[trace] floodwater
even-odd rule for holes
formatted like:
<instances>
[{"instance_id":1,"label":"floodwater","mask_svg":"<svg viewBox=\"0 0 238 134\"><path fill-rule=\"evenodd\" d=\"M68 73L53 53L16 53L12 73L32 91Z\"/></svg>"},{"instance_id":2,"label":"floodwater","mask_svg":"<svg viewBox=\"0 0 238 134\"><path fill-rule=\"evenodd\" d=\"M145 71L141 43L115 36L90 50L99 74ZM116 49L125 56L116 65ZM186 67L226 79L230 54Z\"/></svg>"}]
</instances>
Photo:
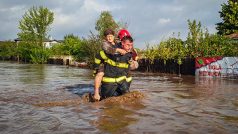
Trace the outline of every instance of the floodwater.
<instances>
[{"instance_id":1,"label":"floodwater","mask_svg":"<svg viewBox=\"0 0 238 134\"><path fill-rule=\"evenodd\" d=\"M44 133L48 134L101 133L143 133L184 134L189 133L193 134L208 133L229 134L234 133L238 133L238 80L216 79L211 78L199 79L192 76L186 76L178 77L174 75L156 74L148 74L136 72L133 73L133 82L131 86L131 91L135 91L145 96L136 98L129 96L127 101L123 96L116 99L122 99L125 101L114 101L112 98L111 101L103 101L94 103L83 101L82 96L85 92L92 91L92 87L93 79L91 70L63 66L49 65L42 65L20 64L5 62L0 62L0 134L13 134L17 133L28 134L33 134Z\"/></svg>"}]
</instances>

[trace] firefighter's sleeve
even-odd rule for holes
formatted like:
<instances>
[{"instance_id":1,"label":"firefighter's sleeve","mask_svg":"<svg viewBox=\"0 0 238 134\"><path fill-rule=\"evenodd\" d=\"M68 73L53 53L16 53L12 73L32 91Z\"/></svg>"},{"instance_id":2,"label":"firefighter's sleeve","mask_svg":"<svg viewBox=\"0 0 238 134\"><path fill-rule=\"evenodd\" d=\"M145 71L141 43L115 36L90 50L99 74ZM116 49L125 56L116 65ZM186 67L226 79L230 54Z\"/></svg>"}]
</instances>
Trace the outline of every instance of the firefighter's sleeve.
<instances>
[{"instance_id":1,"label":"firefighter's sleeve","mask_svg":"<svg viewBox=\"0 0 238 134\"><path fill-rule=\"evenodd\" d=\"M98 72L102 71L103 73L104 69L103 71L104 68L103 63L104 61L99 52L98 54L96 54L94 61L93 69L94 67L93 75L95 76Z\"/></svg>"}]
</instances>

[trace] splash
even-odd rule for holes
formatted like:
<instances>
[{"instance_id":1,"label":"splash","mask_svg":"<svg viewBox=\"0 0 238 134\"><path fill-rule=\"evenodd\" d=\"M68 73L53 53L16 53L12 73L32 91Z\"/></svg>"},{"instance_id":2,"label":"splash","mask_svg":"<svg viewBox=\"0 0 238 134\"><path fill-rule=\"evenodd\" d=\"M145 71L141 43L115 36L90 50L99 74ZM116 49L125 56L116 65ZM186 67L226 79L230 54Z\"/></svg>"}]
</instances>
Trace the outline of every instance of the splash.
<instances>
[{"instance_id":1,"label":"splash","mask_svg":"<svg viewBox=\"0 0 238 134\"><path fill-rule=\"evenodd\" d=\"M106 99L100 101L100 103L129 103L127 102L131 103L134 103L138 101L139 100L140 100L146 96L141 92L139 91L133 91L128 93L127 93L123 95L115 97L110 97ZM88 93L87 93L83 95L82 98L83 102L95 102L92 96L92 94Z\"/></svg>"},{"instance_id":2,"label":"splash","mask_svg":"<svg viewBox=\"0 0 238 134\"><path fill-rule=\"evenodd\" d=\"M124 95L116 97L111 97L104 100L102 100L102 102L107 103L135 103L145 97L145 96L142 92L138 91L134 91L130 92Z\"/></svg>"}]
</instances>

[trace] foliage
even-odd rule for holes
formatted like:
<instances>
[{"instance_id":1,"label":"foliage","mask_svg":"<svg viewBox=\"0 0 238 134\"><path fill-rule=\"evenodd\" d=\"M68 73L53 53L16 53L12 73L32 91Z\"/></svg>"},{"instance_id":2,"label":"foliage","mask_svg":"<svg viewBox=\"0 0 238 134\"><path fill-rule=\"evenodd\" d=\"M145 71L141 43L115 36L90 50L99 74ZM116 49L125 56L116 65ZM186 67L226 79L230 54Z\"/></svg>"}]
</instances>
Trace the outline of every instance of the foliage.
<instances>
[{"instance_id":1,"label":"foliage","mask_svg":"<svg viewBox=\"0 0 238 134\"><path fill-rule=\"evenodd\" d=\"M164 60L164 63L165 65L167 60L172 58L171 52L171 48L168 46L167 42L161 42L159 46L159 52L158 50L159 56L159 58Z\"/></svg>"},{"instance_id":2,"label":"foliage","mask_svg":"<svg viewBox=\"0 0 238 134\"><path fill-rule=\"evenodd\" d=\"M37 44L41 46L43 46L43 42L46 38L47 40L47 34L50 29L49 25L50 26L53 22L54 18L54 13L52 12L48 9L41 6L39 7L33 7L28 10L23 16L22 20L19 21L19 25L20 33L18 33L19 38L23 41L29 41L33 42L34 40L35 44Z\"/></svg>"},{"instance_id":3,"label":"foliage","mask_svg":"<svg viewBox=\"0 0 238 134\"><path fill-rule=\"evenodd\" d=\"M64 47L63 43L59 43L57 44L56 44L51 47L52 55L56 55L57 56L62 55L66 55L67 53L65 49L65 45Z\"/></svg>"},{"instance_id":4,"label":"foliage","mask_svg":"<svg viewBox=\"0 0 238 134\"><path fill-rule=\"evenodd\" d=\"M96 24L95 28L98 32L100 38L103 39L104 35L103 34L105 30L110 28L111 29L115 31L118 31L116 30L120 27L118 25L113 18L113 17L109 11L103 11L100 15L100 16L96 22Z\"/></svg>"},{"instance_id":5,"label":"foliage","mask_svg":"<svg viewBox=\"0 0 238 134\"><path fill-rule=\"evenodd\" d=\"M154 63L154 59L156 59L157 58L159 53L158 54L158 50L157 46L153 46L155 47L148 45L150 44L147 44L146 49L144 52L143 57L144 55L144 58L148 59L150 64L153 64Z\"/></svg>"},{"instance_id":6,"label":"foliage","mask_svg":"<svg viewBox=\"0 0 238 134\"><path fill-rule=\"evenodd\" d=\"M50 29L50 25L53 23L54 17L54 13L52 12L48 9L41 6L39 7L33 7L28 10L23 16L23 17L19 22L19 26L20 32L17 34L21 41L18 45L17 51L19 56L19 57L25 61L29 61L33 63L45 63L50 54L49 50L45 48L44 49L43 41L47 39L48 33Z\"/></svg>"},{"instance_id":7,"label":"foliage","mask_svg":"<svg viewBox=\"0 0 238 134\"><path fill-rule=\"evenodd\" d=\"M182 63L182 59L188 57L199 57L226 56L237 56L238 54L238 43L233 40L227 38L227 37L215 34L209 34L208 30L207 29L203 30L200 22L198 23L194 20L192 21L188 20L189 33L188 34L187 40L184 42L181 40L179 34L177 38L173 36L164 41L161 41L159 45L151 46L147 45L147 49L143 51L144 58L148 59L151 65L152 64L153 64L156 58L164 60L165 65L167 60L176 60L179 65L183 64Z\"/></svg>"},{"instance_id":8,"label":"foliage","mask_svg":"<svg viewBox=\"0 0 238 134\"><path fill-rule=\"evenodd\" d=\"M177 61L179 65L183 63L182 62L181 59L186 57L187 52L188 50L184 45L183 41L182 40L178 38L173 37L171 38L170 38L166 41L161 42L159 48L159 58L164 60L164 64L166 64L166 60L170 59L174 59L177 60Z\"/></svg>"},{"instance_id":9,"label":"foliage","mask_svg":"<svg viewBox=\"0 0 238 134\"><path fill-rule=\"evenodd\" d=\"M203 37L203 30L201 28L201 22L198 22L197 24L196 20L190 21L189 19L188 22L188 26L189 30L186 42L186 47L188 48L188 52L190 57L198 57L200 54L198 50L199 46L201 45L201 41Z\"/></svg>"},{"instance_id":10,"label":"foliage","mask_svg":"<svg viewBox=\"0 0 238 134\"><path fill-rule=\"evenodd\" d=\"M203 55L200 55L204 57L219 56L223 56L224 54L224 49L226 46L226 44L224 44L224 38L218 35L209 35L208 37L204 39L203 44L206 44L206 46L202 46L200 49L201 52L203 52Z\"/></svg>"},{"instance_id":11,"label":"foliage","mask_svg":"<svg viewBox=\"0 0 238 134\"><path fill-rule=\"evenodd\" d=\"M33 63L45 63L51 54L56 55L72 55L76 61L86 61L91 66L94 62L95 55L98 53L101 48L104 30L109 28L116 31L120 28L127 28L128 24L123 21L116 23L109 11L103 11L97 21L95 28L98 32L98 34L91 33L87 38L80 39L79 37L72 34L65 35L63 42L53 46L50 50L43 47L43 41L48 38L48 33L50 29L50 25L53 23L54 17L54 13L43 7L31 7L24 15L19 24L20 33L18 33L18 37L22 40L18 44L10 41L0 42L0 57L4 59L19 56L20 60L25 61L29 61ZM196 20L188 20L188 26L189 32L186 41L182 41L179 34L177 37L173 36L153 46L148 44L145 50L136 49L139 55L149 61L150 64L154 64L155 59L160 59L164 60L164 63L169 60L175 60L180 66L182 63L182 59L186 57L194 57L231 56L238 56L238 42L227 38L224 36L216 34L209 34L208 30L202 28L201 22L197 22ZM222 10L220 13L223 22L217 24L218 34L229 34L237 31L238 27L237 15L238 10L237 3L233 0L229 0L227 4L222 4Z\"/></svg>"},{"instance_id":12,"label":"foliage","mask_svg":"<svg viewBox=\"0 0 238 134\"><path fill-rule=\"evenodd\" d=\"M86 55L85 61L92 67L93 63L94 63L94 59L97 53L99 53L99 52L101 49L102 40L97 36L91 32L91 35L87 38L89 39L85 39L85 37L82 42L82 50L84 53L84 55Z\"/></svg>"},{"instance_id":13,"label":"foliage","mask_svg":"<svg viewBox=\"0 0 238 134\"><path fill-rule=\"evenodd\" d=\"M30 55L32 54L32 49L36 48L38 46L36 46L29 42L19 42L18 45L17 49L17 53L20 59L25 62L30 61L31 57Z\"/></svg>"},{"instance_id":14,"label":"foliage","mask_svg":"<svg viewBox=\"0 0 238 134\"><path fill-rule=\"evenodd\" d=\"M218 30L218 34L223 35L228 35L233 33L238 32L238 4L237 0L228 0L228 4L224 3L221 6L222 8L220 12L219 11L220 15L220 16L222 20L222 22L215 24L217 25L216 29Z\"/></svg>"},{"instance_id":15,"label":"foliage","mask_svg":"<svg viewBox=\"0 0 238 134\"><path fill-rule=\"evenodd\" d=\"M203 43L204 45L200 47L200 51L204 54L200 55L204 57L221 56L237 56L238 52L238 43L232 42L232 40L231 40L226 37L220 35L214 34L210 35L208 35L205 39L204 37Z\"/></svg>"},{"instance_id":16,"label":"foliage","mask_svg":"<svg viewBox=\"0 0 238 134\"><path fill-rule=\"evenodd\" d=\"M54 55L71 55L73 56L75 60L79 61L83 61L86 56L84 52L82 50L82 44L83 44L81 39L79 37L72 34L71 34L64 36L64 40L63 43L57 44L55 45L51 48L53 56Z\"/></svg>"},{"instance_id":17,"label":"foliage","mask_svg":"<svg viewBox=\"0 0 238 134\"><path fill-rule=\"evenodd\" d=\"M44 63L46 63L48 58L50 57L50 53L51 53L50 49L46 48L38 47L33 48L35 49L31 49L31 51L30 58L32 59L29 61L35 64Z\"/></svg>"},{"instance_id":18,"label":"foliage","mask_svg":"<svg viewBox=\"0 0 238 134\"><path fill-rule=\"evenodd\" d=\"M63 45L65 46L65 50L68 55L72 55L76 60L82 61L84 59L85 55L82 49L82 40L77 36L75 36L72 34L68 35L67 34L64 38L64 40Z\"/></svg>"},{"instance_id":19,"label":"foliage","mask_svg":"<svg viewBox=\"0 0 238 134\"><path fill-rule=\"evenodd\" d=\"M5 42L0 42L0 56L4 61L4 59L8 59L14 56L16 56L17 52L16 45L17 44L11 41L3 41Z\"/></svg>"},{"instance_id":20,"label":"foliage","mask_svg":"<svg viewBox=\"0 0 238 134\"><path fill-rule=\"evenodd\" d=\"M17 54L21 60L21 61L34 63L35 64L41 64L46 63L46 62L49 57L51 53L51 51L47 48L43 48L39 46L37 46L30 42L19 42L18 45L17 50Z\"/></svg>"},{"instance_id":21,"label":"foliage","mask_svg":"<svg viewBox=\"0 0 238 134\"><path fill-rule=\"evenodd\" d=\"M179 40L179 35L178 38L172 37L164 41L161 41L159 45L152 46L148 45L147 46L146 50L143 51L143 54L144 58L148 59L150 64L153 64L155 59L157 58L162 59L164 60L164 64L166 64L166 61L170 59L173 59L178 61L178 64L182 64L181 59L185 57L186 57L187 51L188 51L186 47L185 47L183 42L180 38Z\"/></svg>"}]
</instances>

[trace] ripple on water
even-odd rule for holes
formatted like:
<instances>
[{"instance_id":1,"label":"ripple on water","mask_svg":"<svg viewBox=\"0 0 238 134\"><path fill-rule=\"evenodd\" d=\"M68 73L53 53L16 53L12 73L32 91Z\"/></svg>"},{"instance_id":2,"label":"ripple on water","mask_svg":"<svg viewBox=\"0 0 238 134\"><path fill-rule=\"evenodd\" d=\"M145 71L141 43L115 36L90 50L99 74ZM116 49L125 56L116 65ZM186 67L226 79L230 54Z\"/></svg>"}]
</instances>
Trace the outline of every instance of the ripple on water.
<instances>
[{"instance_id":1,"label":"ripple on water","mask_svg":"<svg viewBox=\"0 0 238 134\"><path fill-rule=\"evenodd\" d=\"M34 107L21 104L6 103L2 103L1 106L1 122L4 122L5 128L6 129L1 129L1 132L4 133L16 133L20 131L23 133L38 132L43 132L43 133L55 128L56 128L61 124L59 120L55 117L48 114L41 110L34 108Z\"/></svg>"}]
</instances>

